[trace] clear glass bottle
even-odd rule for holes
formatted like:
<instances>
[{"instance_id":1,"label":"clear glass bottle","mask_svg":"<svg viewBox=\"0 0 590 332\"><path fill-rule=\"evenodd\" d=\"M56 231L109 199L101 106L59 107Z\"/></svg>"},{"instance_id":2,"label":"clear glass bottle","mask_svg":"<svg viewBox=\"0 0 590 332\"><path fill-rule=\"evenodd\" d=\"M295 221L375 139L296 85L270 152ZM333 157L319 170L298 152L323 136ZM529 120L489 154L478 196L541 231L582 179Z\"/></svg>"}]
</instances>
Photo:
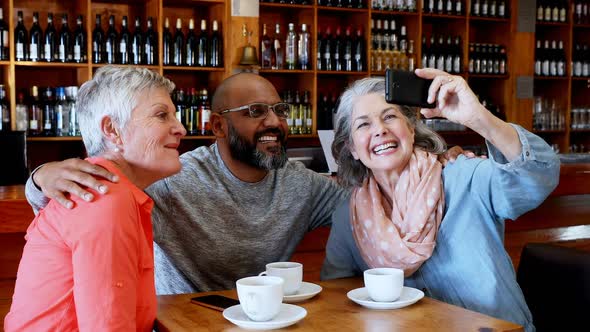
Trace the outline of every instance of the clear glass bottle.
<instances>
[{"instance_id":1,"label":"clear glass bottle","mask_svg":"<svg viewBox=\"0 0 590 332\"><path fill-rule=\"evenodd\" d=\"M293 23L288 23L288 32L286 38L285 46L286 50L285 59L286 69L294 70L296 66L297 60L297 37L295 32Z\"/></svg>"},{"instance_id":2,"label":"clear glass bottle","mask_svg":"<svg viewBox=\"0 0 590 332\"><path fill-rule=\"evenodd\" d=\"M24 99L24 93L19 92L17 98L17 103L15 109L16 131L27 131L28 127L28 109Z\"/></svg>"},{"instance_id":3,"label":"clear glass bottle","mask_svg":"<svg viewBox=\"0 0 590 332\"><path fill-rule=\"evenodd\" d=\"M32 86L30 90L29 111L28 122L29 120L28 127L28 134L31 136L40 136L42 133L42 110L39 101L39 91L37 86Z\"/></svg>"},{"instance_id":4,"label":"clear glass bottle","mask_svg":"<svg viewBox=\"0 0 590 332\"><path fill-rule=\"evenodd\" d=\"M68 106L70 116L69 117L69 131L68 136L81 136L79 125L79 121L77 113L76 102L77 95L78 91L78 86L69 86L65 88L66 100Z\"/></svg>"},{"instance_id":5,"label":"clear glass bottle","mask_svg":"<svg viewBox=\"0 0 590 332\"><path fill-rule=\"evenodd\" d=\"M66 100L65 91L64 87L57 87L56 90L55 115L55 132L56 136L69 136L70 114L69 106Z\"/></svg>"}]
</instances>

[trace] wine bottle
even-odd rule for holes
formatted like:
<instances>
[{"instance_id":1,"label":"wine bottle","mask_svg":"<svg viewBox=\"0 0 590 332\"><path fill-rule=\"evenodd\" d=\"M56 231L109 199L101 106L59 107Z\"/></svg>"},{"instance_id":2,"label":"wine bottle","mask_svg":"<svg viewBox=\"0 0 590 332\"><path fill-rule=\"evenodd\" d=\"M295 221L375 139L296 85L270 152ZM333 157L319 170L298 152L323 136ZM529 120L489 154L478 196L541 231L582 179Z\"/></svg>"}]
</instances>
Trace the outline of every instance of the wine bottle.
<instances>
[{"instance_id":1,"label":"wine bottle","mask_svg":"<svg viewBox=\"0 0 590 332\"><path fill-rule=\"evenodd\" d=\"M47 22L47 28L45 29L44 46L44 60L48 62L52 62L57 61L56 41L58 37L57 35L57 31L54 26L53 21L53 14L49 12Z\"/></svg>"},{"instance_id":2,"label":"wine bottle","mask_svg":"<svg viewBox=\"0 0 590 332\"><path fill-rule=\"evenodd\" d=\"M95 27L93 31L92 38L92 51L93 63L103 63L105 59L104 50L104 33L101 27L101 18L100 14L97 14L96 17Z\"/></svg>"},{"instance_id":3,"label":"wine bottle","mask_svg":"<svg viewBox=\"0 0 590 332\"><path fill-rule=\"evenodd\" d=\"M9 29L7 23L4 21L3 16L3 10L0 6L0 60L8 60L9 58L9 51L8 47L9 43Z\"/></svg>"},{"instance_id":4,"label":"wine bottle","mask_svg":"<svg viewBox=\"0 0 590 332\"><path fill-rule=\"evenodd\" d=\"M16 61L25 61L29 58L27 50L28 34L23 22L23 11L18 11L18 22L14 32L15 40L15 55Z\"/></svg>"},{"instance_id":5,"label":"wine bottle","mask_svg":"<svg viewBox=\"0 0 590 332\"><path fill-rule=\"evenodd\" d=\"M73 58L72 49L71 44L72 46L72 39L71 32L68 26L68 19L67 14L62 14L62 25L59 36L58 47L58 57L59 61L64 62L72 62Z\"/></svg>"},{"instance_id":6,"label":"wine bottle","mask_svg":"<svg viewBox=\"0 0 590 332\"><path fill-rule=\"evenodd\" d=\"M149 65L153 65L157 64L158 46L158 39L156 31L154 31L153 26L153 18L148 16L147 24L147 28L145 36L144 53L145 51L145 64Z\"/></svg>"},{"instance_id":7,"label":"wine bottle","mask_svg":"<svg viewBox=\"0 0 590 332\"><path fill-rule=\"evenodd\" d=\"M165 21L163 35L163 64L166 65L171 65L174 57L173 52L173 46L172 35L169 28L169 20L166 16Z\"/></svg>"},{"instance_id":8,"label":"wine bottle","mask_svg":"<svg viewBox=\"0 0 590 332\"><path fill-rule=\"evenodd\" d=\"M141 22L139 17L135 17L135 25L133 35L132 37L131 50L132 63L136 65L144 64L144 59L143 55L144 53L143 49L144 43L144 38L143 33L141 29Z\"/></svg>"},{"instance_id":9,"label":"wine bottle","mask_svg":"<svg viewBox=\"0 0 590 332\"><path fill-rule=\"evenodd\" d=\"M198 40L197 47L197 65L203 67L210 65L209 60L210 56L209 55L209 39L207 31L207 25L206 20L202 19L200 24L201 30Z\"/></svg>"},{"instance_id":10,"label":"wine bottle","mask_svg":"<svg viewBox=\"0 0 590 332\"><path fill-rule=\"evenodd\" d=\"M38 21L39 17L39 13L34 11L33 16L33 22L32 26L30 30L29 56L29 61L40 61L42 58L42 45L41 41L43 36L43 33Z\"/></svg>"},{"instance_id":11,"label":"wine bottle","mask_svg":"<svg viewBox=\"0 0 590 332\"><path fill-rule=\"evenodd\" d=\"M41 136L42 132L42 110L39 101L38 86L32 86L30 90L29 112L28 117L29 124L28 125L28 135L33 136Z\"/></svg>"},{"instance_id":12,"label":"wine bottle","mask_svg":"<svg viewBox=\"0 0 590 332\"><path fill-rule=\"evenodd\" d=\"M120 36L119 41L119 59L121 64L129 64L130 62L131 36L128 27L128 20L127 16L123 16L122 20L122 24Z\"/></svg>"},{"instance_id":13,"label":"wine bottle","mask_svg":"<svg viewBox=\"0 0 590 332\"><path fill-rule=\"evenodd\" d=\"M186 58L185 62L187 66L196 66L196 56L195 52L196 50L197 38L194 32L194 20L191 18L189 21L189 29L186 37L185 48L185 54Z\"/></svg>"},{"instance_id":14,"label":"wine bottle","mask_svg":"<svg viewBox=\"0 0 590 332\"><path fill-rule=\"evenodd\" d=\"M119 36L116 30L115 25L115 19L114 15L110 15L109 20L109 26L106 32L105 50L106 56L106 62L110 64L119 63L118 56L119 52L118 48L118 44Z\"/></svg>"},{"instance_id":15,"label":"wine bottle","mask_svg":"<svg viewBox=\"0 0 590 332\"><path fill-rule=\"evenodd\" d=\"M86 55L87 51L86 36L86 32L83 26L83 19L82 15L78 15L77 20L77 26L74 32L73 45L73 56L74 62L80 63L88 61Z\"/></svg>"},{"instance_id":16,"label":"wine bottle","mask_svg":"<svg viewBox=\"0 0 590 332\"><path fill-rule=\"evenodd\" d=\"M267 33L267 25L263 23L263 31L261 39L261 47L260 45L261 55L260 57L261 61L261 68L264 69L270 69L272 68L271 64L271 60L272 42L270 38Z\"/></svg>"},{"instance_id":17,"label":"wine bottle","mask_svg":"<svg viewBox=\"0 0 590 332\"><path fill-rule=\"evenodd\" d=\"M178 66L182 66L184 63L184 57L183 53L184 45L184 35L182 31L182 23L180 18L177 18L176 25L176 30L174 38L174 57L173 61L174 65Z\"/></svg>"},{"instance_id":18,"label":"wine bottle","mask_svg":"<svg viewBox=\"0 0 590 332\"><path fill-rule=\"evenodd\" d=\"M212 24L212 30L213 30L210 41L211 41L210 46L210 65L213 67L223 67L223 40L219 30L218 20L214 20Z\"/></svg>"}]
</instances>

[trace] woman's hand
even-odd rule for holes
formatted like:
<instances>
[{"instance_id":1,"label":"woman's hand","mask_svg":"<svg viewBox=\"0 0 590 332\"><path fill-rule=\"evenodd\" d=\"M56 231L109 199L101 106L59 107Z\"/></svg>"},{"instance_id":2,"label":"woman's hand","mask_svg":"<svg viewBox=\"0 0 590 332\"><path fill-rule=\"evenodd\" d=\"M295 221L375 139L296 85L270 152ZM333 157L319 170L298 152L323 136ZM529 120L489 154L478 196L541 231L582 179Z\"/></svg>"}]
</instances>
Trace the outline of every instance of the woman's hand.
<instances>
[{"instance_id":1,"label":"woman's hand","mask_svg":"<svg viewBox=\"0 0 590 332\"><path fill-rule=\"evenodd\" d=\"M437 107L433 109L421 109L421 113L425 118L439 117L443 117L453 122L471 127L475 119L481 118L481 112L488 112L481 104L476 96L462 77L449 74L440 70L429 68L424 69L417 69L415 72L417 76L427 79L432 79L433 81L429 88L428 103L436 102Z\"/></svg>"},{"instance_id":2,"label":"woman's hand","mask_svg":"<svg viewBox=\"0 0 590 332\"><path fill-rule=\"evenodd\" d=\"M418 77L429 79L434 79L429 89L428 102L436 102L436 108L432 109L421 109L421 113L425 118L438 117L443 117L453 122L461 124L473 130L490 142L510 161L515 160L521 154L521 143L519 139L518 134L512 126L496 117L486 110L479 102L476 96L462 77L450 75L446 72L430 68L418 69L415 72Z\"/></svg>"}]
</instances>

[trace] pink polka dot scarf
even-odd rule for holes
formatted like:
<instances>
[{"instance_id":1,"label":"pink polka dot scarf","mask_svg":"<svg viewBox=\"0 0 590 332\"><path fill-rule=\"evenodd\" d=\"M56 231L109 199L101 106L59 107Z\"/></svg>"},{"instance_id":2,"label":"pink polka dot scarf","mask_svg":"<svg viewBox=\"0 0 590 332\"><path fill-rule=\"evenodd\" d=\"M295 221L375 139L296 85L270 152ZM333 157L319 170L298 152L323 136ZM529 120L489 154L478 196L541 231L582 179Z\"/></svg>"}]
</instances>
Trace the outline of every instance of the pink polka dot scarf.
<instances>
[{"instance_id":1,"label":"pink polka dot scarf","mask_svg":"<svg viewBox=\"0 0 590 332\"><path fill-rule=\"evenodd\" d=\"M403 269L406 276L413 274L431 255L435 247L437 233L441 222L444 209L444 194L442 182L442 166L435 155L415 148L408 164L401 174L395 186L391 204L381 192L378 183L372 175L361 186L353 191L350 203L353 235L364 260L371 268L380 267L393 267Z\"/></svg>"}]
</instances>

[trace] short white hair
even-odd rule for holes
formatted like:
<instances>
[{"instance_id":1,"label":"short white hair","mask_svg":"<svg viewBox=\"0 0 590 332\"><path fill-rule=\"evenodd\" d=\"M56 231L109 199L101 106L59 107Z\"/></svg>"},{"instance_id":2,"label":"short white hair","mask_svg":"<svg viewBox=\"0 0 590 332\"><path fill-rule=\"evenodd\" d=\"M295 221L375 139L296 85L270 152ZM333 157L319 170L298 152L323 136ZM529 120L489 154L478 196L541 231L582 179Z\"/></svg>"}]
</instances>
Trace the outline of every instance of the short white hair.
<instances>
[{"instance_id":1,"label":"short white hair","mask_svg":"<svg viewBox=\"0 0 590 332\"><path fill-rule=\"evenodd\" d=\"M175 88L174 83L154 71L145 68L129 67L119 67L108 65L98 69L94 75L93 79L84 83L79 90L76 103L80 129L88 156L97 156L108 150L109 143L102 134L101 121L105 116L109 116L117 127L123 130L130 118L132 110L136 108L140 98L149 96L150 89L165 89L170 94Z\"/></svg>"}]
</instances>

